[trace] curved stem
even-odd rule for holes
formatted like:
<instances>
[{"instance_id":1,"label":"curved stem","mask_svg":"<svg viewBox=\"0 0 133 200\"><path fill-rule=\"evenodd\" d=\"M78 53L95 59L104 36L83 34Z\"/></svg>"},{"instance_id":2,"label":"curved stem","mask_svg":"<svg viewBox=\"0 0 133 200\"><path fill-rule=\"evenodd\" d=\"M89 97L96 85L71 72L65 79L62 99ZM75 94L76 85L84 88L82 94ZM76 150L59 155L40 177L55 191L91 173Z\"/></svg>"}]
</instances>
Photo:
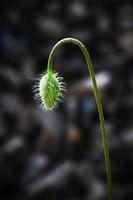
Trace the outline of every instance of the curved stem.
<instances>
[{"instance_id":1,"label":"curved stem","mask_svg":"<svg viewBox=\"0 0 133 200\"><path fill-rule=\"evenodd\" d=\"M61 40L57 43L56 44L51 51L50 56L49 54L48 65L48 73L52 73L53 61L57 48L63 45L64 44L68 43L72 43L78 46L82 51L85 57L86 62L88 66L88 68L90 75L91 80L93 84L93 88L96 101L98 111L99 115L101 131L102 135L102 140L104 153L106 170L107 177L108 191L108 199L111 200L112 200L112 182L111 171L109 154L109 150L107 137L105 123L103 112L103 110L100 96L96 81L94 72L93 67L91 60L91 59L87 50L85 46L79 40L72 38L66 38Z\"/></svg>"}]
</instances>

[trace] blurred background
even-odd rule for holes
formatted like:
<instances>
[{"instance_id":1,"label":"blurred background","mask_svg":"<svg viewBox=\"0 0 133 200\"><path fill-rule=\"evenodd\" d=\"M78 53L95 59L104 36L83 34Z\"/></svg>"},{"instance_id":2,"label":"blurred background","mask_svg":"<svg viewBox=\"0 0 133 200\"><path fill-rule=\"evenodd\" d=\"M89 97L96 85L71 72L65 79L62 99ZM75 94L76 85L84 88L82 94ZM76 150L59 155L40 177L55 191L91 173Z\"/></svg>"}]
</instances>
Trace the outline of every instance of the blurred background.
<instances>
[{"instance_id":1,"label":"blurred background","mask_svg":"<svg viewBox=\"0 0 133 200\"><path fill-rule=\"evenodd\" d=\"M87 67L82 54L78 48L72 45L66 45L59 49L56 56L54 69L63 77L67 85L67 91L65 95L64 101L54 112L46 112L41 110L36 102L34 101L32 87L36 83L35 78L46 69L48 56L53 45L59 40L65 37L74 37L82 41L87 47L93 62L98 85L102 99L110 148L111 166L112 170L114 199L121 200L129 200L133 199L133 89L133 1L115 0L102 1L98 0L64 0L60 1L56 0L25 0L21 1L13 0L0 0L0 200L89 200L103 200L107 199L106 185L106 178L98 115L94 97Z\"/></svg>"}]
</instances>

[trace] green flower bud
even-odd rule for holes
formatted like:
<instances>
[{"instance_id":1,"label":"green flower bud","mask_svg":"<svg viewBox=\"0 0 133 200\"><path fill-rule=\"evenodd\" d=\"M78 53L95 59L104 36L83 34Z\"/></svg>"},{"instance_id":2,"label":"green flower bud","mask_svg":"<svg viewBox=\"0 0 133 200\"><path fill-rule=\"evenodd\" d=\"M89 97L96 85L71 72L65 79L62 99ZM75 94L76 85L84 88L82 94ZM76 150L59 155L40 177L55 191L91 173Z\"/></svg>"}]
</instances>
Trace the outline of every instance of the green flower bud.
<instances>
[{"instance_id":1,"label":"green flower bud","mask_svg":"<svg viewBox=\"0 0 133 200\"><path fill-rule=\"evenodd\" d=\"M56 107L58 102L62 100L63 95L62 92L66 90L65 89L63 81L62 82L63 78L61 77L59 77L57 73L45 73L47 74L43 74L37 85L36 92L37 90L36 96L38 100L39 98L41 105L41 107L46 110L52 110Z\"/></svg>"}]
</instances>

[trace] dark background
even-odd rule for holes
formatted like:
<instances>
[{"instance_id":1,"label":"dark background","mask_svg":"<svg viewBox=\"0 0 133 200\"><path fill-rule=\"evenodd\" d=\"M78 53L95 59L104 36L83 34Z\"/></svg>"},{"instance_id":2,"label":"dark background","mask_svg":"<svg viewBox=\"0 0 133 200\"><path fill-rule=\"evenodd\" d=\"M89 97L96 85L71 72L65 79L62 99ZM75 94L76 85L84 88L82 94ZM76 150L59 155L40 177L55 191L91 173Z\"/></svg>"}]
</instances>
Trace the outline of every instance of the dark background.
<instances>
[{"instance_id":1,"label":"dark background","mask_svg":"<svg viewBox=\"0 0 133 200\"><path fill-rule=\"evenodd\" d=\"M88 70L80 50L72 45L67 45L59 50L56 56L54 69L62 75L67 85L68 92L65 95L64 101L54 112L47 112L40 110L38 105L33 99L33 95L32 88L35 83L35 78L46 69L48 56L53 45L59 40L65 37L74 37L82 41L87 47L92 59L102 99L110 148L111 165L113 180L113 187L114 199L121 200L129 200L133 199L133 127L132 123L133 119L133 1L115 0L102 1L98 0L69 0L65 1L49 0L13 0L0 0L0 200L7 200L89 200L102 200L107 199L106 188L106 178L102 145L97 111L89 78Z\"/></svg>"}]
</instances>

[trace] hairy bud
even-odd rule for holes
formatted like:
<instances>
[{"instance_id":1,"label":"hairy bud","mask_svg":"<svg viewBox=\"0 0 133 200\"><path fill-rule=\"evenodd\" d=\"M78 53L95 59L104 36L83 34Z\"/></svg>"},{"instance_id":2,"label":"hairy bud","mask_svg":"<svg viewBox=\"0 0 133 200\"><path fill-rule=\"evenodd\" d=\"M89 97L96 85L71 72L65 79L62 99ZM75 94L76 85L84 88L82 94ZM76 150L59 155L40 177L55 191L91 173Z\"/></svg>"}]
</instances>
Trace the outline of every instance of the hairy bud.
<instances>
[{"instance_id":1,"label":"hairy bud","mask_svg":"<svg viewBox=\"0 0 133 200\"><path fill-rule=\"evenodd\" d=\"M63 91L65 91L65 87L63 81L62 82L63 78L61 77L59 77L57 73L45 73L47 74L43 74L39 80L39 81L36 88L37 93L36 94L37 99L39 99L41 103L41 107L45 109L46 110L52 110L56 107L58 102L62 100L63 96Z\"/></svg>"}]
</instances>

